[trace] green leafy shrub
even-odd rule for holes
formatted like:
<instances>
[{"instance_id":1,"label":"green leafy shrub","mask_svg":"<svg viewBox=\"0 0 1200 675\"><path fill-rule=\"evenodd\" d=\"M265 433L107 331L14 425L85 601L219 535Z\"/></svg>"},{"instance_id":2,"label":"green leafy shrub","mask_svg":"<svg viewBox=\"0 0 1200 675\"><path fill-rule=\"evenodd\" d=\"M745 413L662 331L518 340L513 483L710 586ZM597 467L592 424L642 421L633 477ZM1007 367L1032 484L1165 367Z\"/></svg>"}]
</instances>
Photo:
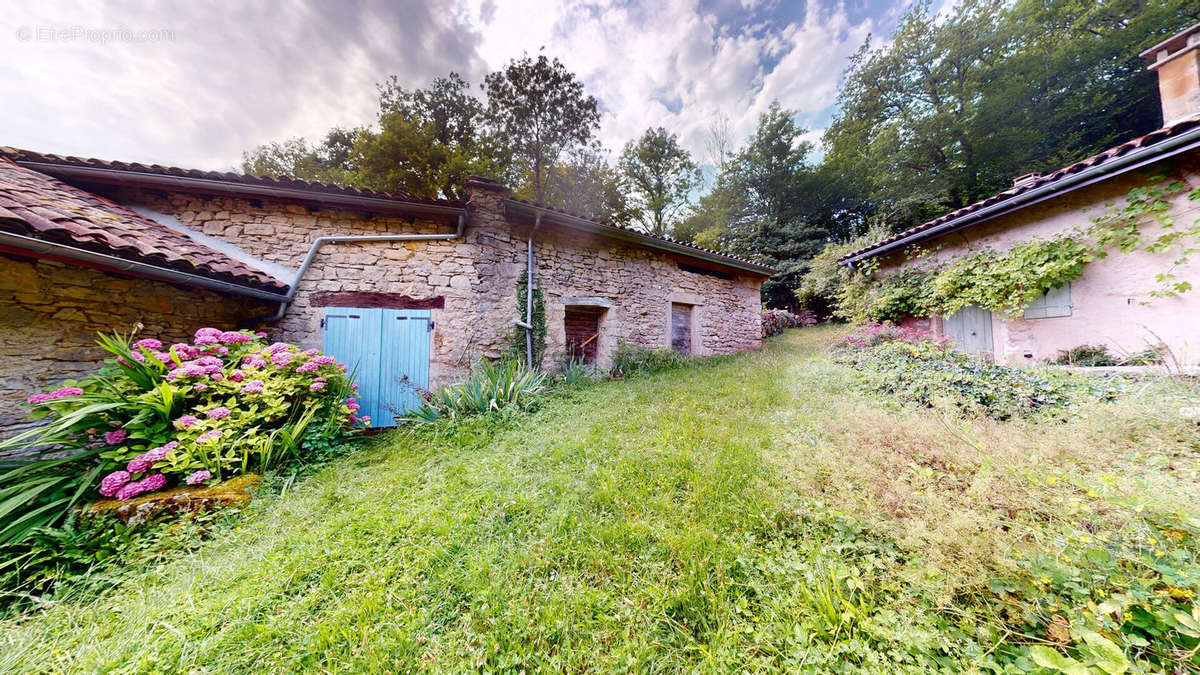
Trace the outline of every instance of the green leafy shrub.
<instances>
[{"instance_id":1,"label":"green leafy shrub","mask_svg":"<svg viewBox=\"0 0 1200 675\"><path fill-rule=\"evenodd\" d=\"M650 349L619 339L612 356L613 365L611 371L613 375L618 377L627 376L640 372L649 373L678 368L687 363L688 358L673 350L664 348L660 349Z\"/></svg>"},{"instance_id":2,"label":"green leafy shrub","mask_svg":"<svg viewBox=\"0 0 1200 675\"><path fill-rule=\"evenodd\" d=\"M802 326L812 326L818 323L816 314L808 310L803 310L796 314L783 310L765 310L761 312L762 337L765 338L780 334L786 329Z\"/></svg>"},{"instance_id":3,"label":"green leafy shrub","mask_svg":"<svg viewBox=\"0 0 1200 675\"><path fill-rule=\"evenodd\" d=\"M932 406L940 398L947 398L964 411L978 411L997 420L1059 414L1081 398L1111 398L1114 394L1113 385L1063 373L1052 373L1002 366L952 349L948 343L922 337L915 331L893 330L877 330L867 337L844 340L835 358L855 367L862 382L873 391L923 406Z\"/></svg>"},{"instance_id":4,"label":"green leafy shrub","mask_svg":"<svg viewBox=\"0 0 1200 675\"><path fill-rule=\"evenodd\" d=\"M464 382L432 390L423 394L421 403L399 418L403 421L426 424L445 419L455 419L505 410L527 411L533 408L547 388L547 376L543 373L526 368L522 360L511 358L494 363L485 359L481 361L469 380Z\"/></svg>"},{"instance_id":5,"label":"green leafy shrub","mask_svg":"<svg viewBox=\"0 0 1200 675\"><path fill-rule=\"evenodd\" d=\"M1200 550L1196 523L1178 517L1150 515L1140 524L1151 534L1134 538L1131 532L1112 535L1084 530L1064 532L1034 554L1016 558L1017 575L993 581L989 590L999 599L1020 598L1026 612L998 612L1007 631L1031 646L1030 655L1037 665L1067 672L1089 672L1089 668L1109 672L1126 672L1134 661L1152 664L1157 672L1194 672L1200 668L1200 605L1195 604L1200 582Z\"/></svg>"},{"instance_id":6,"label":"green leafy shrub","mask_svg":"<svg viewBox=\"0 0 1200 675\"><path fill-rule=\"evenodd\" d=\"M0 465L0 547L18 543L36 529L58 526L75 506L102 496L126 499L174 485L207 483L240 473L265 470L304 460L311 444L341 442L353 433L358 409L345 368L332 357L284 343L264 344L265 334L203 328L196 332L194 344L163 345L159 340L101 336L98 342L112 356L97 373L28 399L33 419L48 419L48 423L0 443L0 452L8 456Z\"/></svg>"},{"instance_id":7,"label":"green leafy shrub","mask_svg":"<svg viewBox=\"0 0 1200 675\"><path fill-rule=\"evenodd\" d=\"M1140 352L1123 357L1113 355L1105 345L1080 345L1068 350L1060 350L1053 362L1058 365L1067 365L1085 367L1118 366L1131 365L1135 366L1158 365L1164 363L1163 347L1150 347Z\"/></svg>"},{"instance_id":8,"label":"green leafy shrub","mask_svg":"<svg viewBox=\"0 0 1200 675\"><path fill-rule=\"evenodd\" d=\"M553 383L555 387L573 387L593 382L599 379L600 374L596 366L584 364L581 360L576 359L572 360L565 360L554 377Z\"/></svg>"},{"instance_id":9,"label":"green leafy shrub","mask_svg":"<svg viewBox=\"0 0 1200 675\"><path fill-rule=\"evenodd\" d=\"M547 329L544 296L540 288L535 285L532 294L533 305L530 315L532 358L531 367L536 368L540 367L546 346ZM527 360L531 357L527 350L526 329L521 326L514 326L511 342L510 357ZM517 300L517 313L520 321L525 322L529 296L527 271L523 271L518 279L516 290Z\"/></svg>"}]
</instances>

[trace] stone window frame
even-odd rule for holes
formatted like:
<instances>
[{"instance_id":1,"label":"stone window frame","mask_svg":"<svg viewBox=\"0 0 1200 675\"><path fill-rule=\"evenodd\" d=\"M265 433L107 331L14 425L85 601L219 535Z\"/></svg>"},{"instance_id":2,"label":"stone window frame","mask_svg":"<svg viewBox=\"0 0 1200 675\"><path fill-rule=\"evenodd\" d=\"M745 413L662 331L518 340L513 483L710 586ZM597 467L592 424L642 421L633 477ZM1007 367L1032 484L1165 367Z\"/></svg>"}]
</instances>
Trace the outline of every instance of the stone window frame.
<instances>
[{"instance_id":1,"label":"stone window frame","mask_svg":"<svg viewBox=\"0 0 1200 675\"><path fill-rule=\"evenodd\" d=\"M596 340L596 356L595 365L603 370L609 370L612 366L611 353L615 346L614 328L618 325L617 320L619 308L616 302L607 298L596 296L569 296L561 298L557 304L554 320L561 326L565 320L565 312L568 307L589 307L600 308L604 310L598 318L598 327L599 335ZM547 321L552 320L548 314ZM565 354L565 337L563 347Z\"/></svg>"},{"instance_id":2,"label":"stone window frame","mask_svg":"<svg viewBox=\"0 0 1200 675\"><path fill-rule=\"evenodd\" d=\"M701 328L705 312L706 301L704 297L698 294L682 292L671 292L665 304L664 341L665 348L672 349L673 318L673 304L686 305L691 307L690 327L691 337L691 356L707 356L702 339L703 332Z\"/></svg>"}]
</instances>

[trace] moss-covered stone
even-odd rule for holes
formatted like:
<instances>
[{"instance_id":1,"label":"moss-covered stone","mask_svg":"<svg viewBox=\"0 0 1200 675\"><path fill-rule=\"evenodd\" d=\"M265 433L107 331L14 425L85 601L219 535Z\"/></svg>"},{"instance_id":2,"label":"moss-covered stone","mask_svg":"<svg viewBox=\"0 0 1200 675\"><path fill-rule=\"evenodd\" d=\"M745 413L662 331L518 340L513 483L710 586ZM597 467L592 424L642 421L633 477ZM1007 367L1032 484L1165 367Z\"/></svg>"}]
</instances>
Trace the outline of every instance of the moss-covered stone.
<instances>
[{"instance_id":1,"label":"moss-covered stone","mask_svg":"<svg viewBox=\"0 0 1200 675\"><path fill-rule=\"evenodd\" d=\"M124 501L105 499L93 503L85 509L85 513L93 515L111 513L128 525L137 524L152 516L164 511L180 514L190 514L232 506L239 506L249 501L251 491L262 484L262 476L247 474L232 478L213 486L182 486L141 496Z\"/></svg>"}]
</instances>

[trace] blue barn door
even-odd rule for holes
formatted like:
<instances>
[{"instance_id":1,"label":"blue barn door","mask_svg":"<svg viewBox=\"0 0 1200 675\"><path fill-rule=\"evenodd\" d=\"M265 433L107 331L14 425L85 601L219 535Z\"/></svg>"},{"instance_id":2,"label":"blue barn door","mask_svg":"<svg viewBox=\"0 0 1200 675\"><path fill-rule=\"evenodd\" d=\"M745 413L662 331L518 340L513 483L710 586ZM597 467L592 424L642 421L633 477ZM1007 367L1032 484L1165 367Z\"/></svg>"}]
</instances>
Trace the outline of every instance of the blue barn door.
<instances>
[{"instance_id":1,"label":"blue barn door","mask_svg":"<svg viewBox=\"0 0 1200 675\"><path fill-rule=\"evenodd\" d=\"M360 415L370 415L374 427L395 426L394 416L402 414L418 403L418 391L428 388L431 321L429 310L401 310L370 308L331 308L326 308L324 326L324 351L347 365L350 373L359 387Z\"/></svg>"}]
</instances>

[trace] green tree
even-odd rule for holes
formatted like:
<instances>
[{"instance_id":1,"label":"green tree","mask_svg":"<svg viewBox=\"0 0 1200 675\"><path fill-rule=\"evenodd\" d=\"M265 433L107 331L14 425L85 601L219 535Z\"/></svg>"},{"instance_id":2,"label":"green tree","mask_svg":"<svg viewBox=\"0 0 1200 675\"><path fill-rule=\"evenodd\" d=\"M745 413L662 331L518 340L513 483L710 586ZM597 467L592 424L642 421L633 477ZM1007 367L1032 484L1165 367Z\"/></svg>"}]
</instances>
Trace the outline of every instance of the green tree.
<instances>
[{"instance_id":1,"label":"green tree","mask_svg":"<svg viewBox=\"0 0 1200 675\"><path fill-rule=\"evenodd\" d=\"M581 83L559 60L540 55L536 59L528 56L512 61L501 71L486 75L483 87L488 99L486 116L490 129L493 152L504 155L502 164L511 164L529 175L533 186L532 193L539 203L545 198L546 173L558 163L564 152L588 146L599 126L598 100L585 94Z\"/></svg>"},{"instance_id":2,"label":"green tree","mask_svg":"<svg viewBox=\"0 0 1200 675\"><path fill-rule=\"evenodd\" d=\"M825 135L826 164L863 199L860 216L877 212L894 230L911 226L1009 188L1014 177L1032 171L1052 170L1160 126L1155 80L1136 56L1141 50L1200 19L1200 6L1191 0L962 0L944 20L936 20L928 0L915 5L902 19L886 47L874 50L869 39L852 59L839 94L839 113Z\"/></svg>"},{"instance_id":3,"label":"green tree","mask_svg":"<svg viewBox=\"0 0 1200 675\"><path fill-rule=\"evenodd\" d=\"M566 160L553 165L546 173L541 204L621 226L628 225L637 218L637 210L630 204L623 178L600 151L592 148L573 150ZM515 191L515 196L524 199L536 199L532 180L524 180Z\"/></svg>"},{"instance_id":4,"label":"green tree","mask_svg":"<svg viewBox=\"0 0 1200 675\"><path fill-rule=\"evenodd\" d=\"M274 177L281 176L291 176L305 180L341 184L353 183L357 168L354 162L356 138L365 130L333 128L320 143L311 144L302 138L296 138L264 144L243 153L242 171L250 175Z\"/></svg>"},{"instance_id":5,"label":"green tree","mask_svg":"<svg viewBox=\"0 0 1200 675\"><path fill-rule=\"evenodd\" d=\"M426 89L407 90L400 86L395 76L379 87L380 109L378 117L378 131L362 136L357 147L360 166L356 183L361 186L386 191L400 191L423 197L466 198L464 187L466 177L474 173L495 175L503 173L484 138L482 102L470 94L469 84L454 72L436 80Z\"/></svg>"},{"instance_id":6,"label":"green tree","mask_svg":"<svg viewBox=\"0 0 1200 675\"><path fill-rule=\"evenodd\" d=\"M637 199L643 228L651 234L665 236L679 211L688 204L689 193L701 182L701 174L687 151L679 145L676 135L669 133L662 127L648 129L636 142L631 141L626 144L619 159L619 168Z\"/></svg>"}]
</instances>

